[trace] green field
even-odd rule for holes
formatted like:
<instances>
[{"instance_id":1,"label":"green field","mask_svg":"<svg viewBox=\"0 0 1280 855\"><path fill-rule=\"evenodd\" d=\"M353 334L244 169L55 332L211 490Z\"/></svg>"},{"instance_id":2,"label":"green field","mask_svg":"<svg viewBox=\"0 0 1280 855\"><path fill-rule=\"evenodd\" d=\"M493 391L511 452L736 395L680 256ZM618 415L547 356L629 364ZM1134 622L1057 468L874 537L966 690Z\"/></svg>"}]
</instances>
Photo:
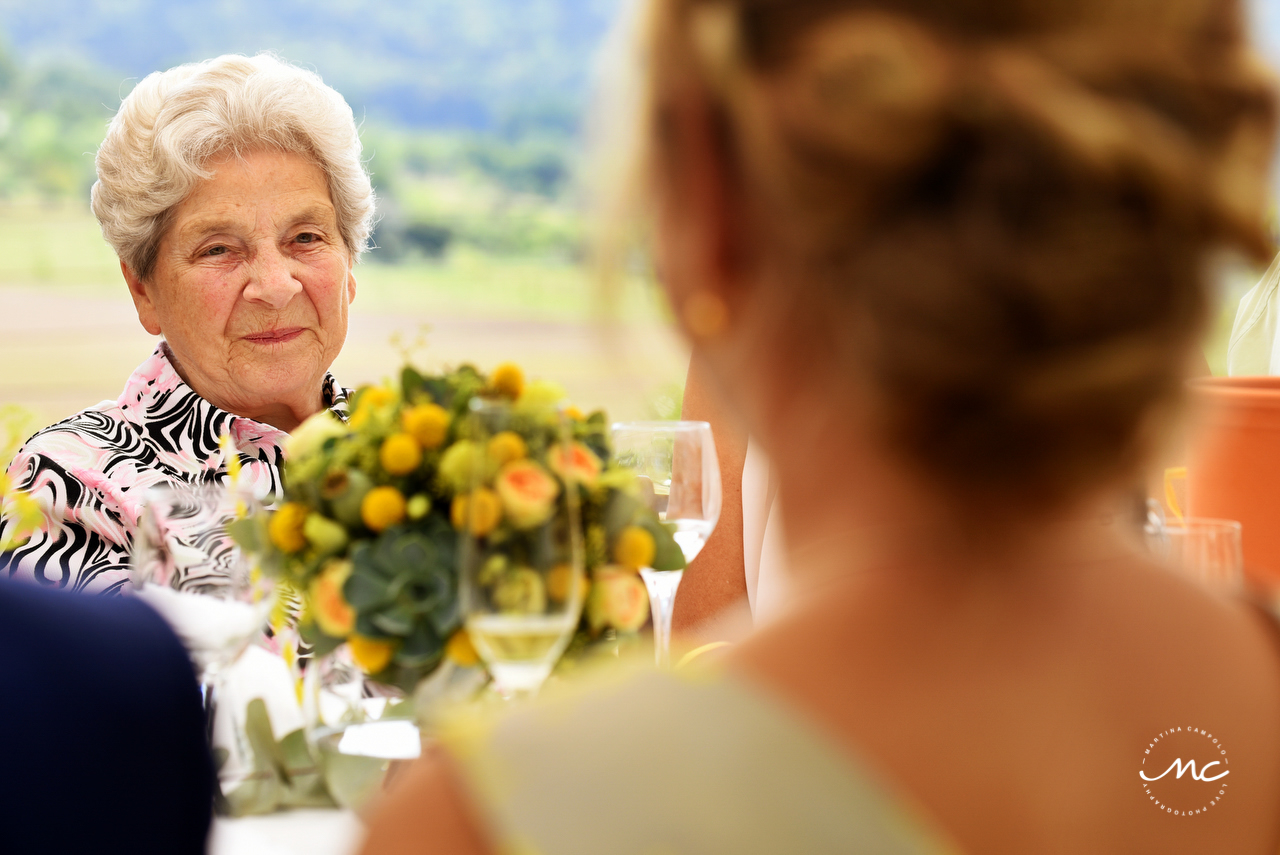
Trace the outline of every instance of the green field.
<instances>
[{"instance_id":1,"label":"green field","mask_svg":"<svg viewBox=\"0 0 1280 855\"><path fill-rule=\"evenodd\" d=\"M673 336L652 286L633 281L622 291L616 311L602 313L600 290L581 268L564 261L486 255L463 245L438 260L383 264L370 260L357 266L358 289L347 344L333 371L345 385L373 382L394 374L407 355L424 369L471 360L483 367L509 360L522 364L531 375L560 381L583 408L603 406L619 419L673 414L687 363L682 345ZM114 256L87 210L62 205L0 205L0 358L8 369L0 377L0 402L31 407L44 423L117 395L130 371L149 353L155 342L137 323Z\"/></svg>"},{"instance_id":2,"label":"green field","mask_svg":"<svg viewBox=\"0 0 1280 855\"><path fill-rule=\"evenodd\" d=\"M604 406L617 418L675 415L686 363L685 350L670 331L665 310L652 286L636 281L624 288L612 313L603 312L601 289L580 267L562 260L487 255L462 243L435 261L419 260L382 263L370 259L356 267L359 286L347 345L333 370L347 386L390 377L407 356L424 369L471 360L483 367L510 360L523 364L531 375L558 380L585 407ZM64 417L92 403L116 396L129 373L149 352L155 342L138 326L114 256L84 206L31 204L0 205L0 357L7 369L0 377L0 403L16 403L33 409L42 423ZM1238 299L1257 278L1256 270L1236 269L1226 276L1206 353L1215 374L1224 371L1226 346Z\"/></svg>"}]
</instances>

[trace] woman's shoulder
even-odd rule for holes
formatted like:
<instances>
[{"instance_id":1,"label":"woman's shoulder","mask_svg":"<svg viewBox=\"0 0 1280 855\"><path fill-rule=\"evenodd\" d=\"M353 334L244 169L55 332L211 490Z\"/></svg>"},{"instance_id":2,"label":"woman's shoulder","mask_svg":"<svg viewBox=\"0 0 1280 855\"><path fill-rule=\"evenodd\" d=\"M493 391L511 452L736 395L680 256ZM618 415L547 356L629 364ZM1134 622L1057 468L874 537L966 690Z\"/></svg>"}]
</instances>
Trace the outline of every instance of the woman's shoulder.
<instances>
[{"instance_id":1,"label":"woman's shoulder","mask_svg":"<svg viewBox=\"0 0 1280 855\"><path fill-rule=\"evenodd\" d=\"M686 852L870 851L919 855L950 851L926 824L899 803L874 775L776 699L739 679L711 671L681 677L667 673L636 672L544 701L497 720L447 729L442 741L462 771L464 781L498 840L532 846L533 851L641 853L675 848Z\"/></svg>"},{"instance_id":2,"label":"woman's shoulder","mask_svg":"<svg viewBox=\"0 0 1280 855\"><path fill-rule=\"evenodd\" d=\"M114 462L128 461L131 468L146 464L147 458L152 457L138 433L119 413L115 402L105 401L40 430L24 443L12 461L10 472L20 483L29 481L42 471L56 471L60 476L80 478L87 473L104 473L111 469Z\"/></svg>"}]
</instances>

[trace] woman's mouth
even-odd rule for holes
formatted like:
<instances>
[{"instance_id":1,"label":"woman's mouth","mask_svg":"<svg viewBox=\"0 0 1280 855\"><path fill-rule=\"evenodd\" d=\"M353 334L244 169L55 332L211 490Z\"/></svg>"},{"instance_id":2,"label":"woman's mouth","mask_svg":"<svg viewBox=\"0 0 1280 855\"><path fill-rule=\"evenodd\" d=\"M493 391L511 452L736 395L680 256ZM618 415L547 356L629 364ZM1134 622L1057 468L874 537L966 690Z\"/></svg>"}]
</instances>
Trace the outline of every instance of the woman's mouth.
<instances>
[{"instance_id":1,"label":"woman's mouth","mask_svg":"<svg viewBox=\"0 0 1280 855\"><path fill-rule=\"evenodd\" d=\"M295 328L283 328L270 330L245 336L246 340L257 344L270 345L275 345L288 342L296 338L304 332L303 328L293 327Z\"/></svg>"}]
</instances>

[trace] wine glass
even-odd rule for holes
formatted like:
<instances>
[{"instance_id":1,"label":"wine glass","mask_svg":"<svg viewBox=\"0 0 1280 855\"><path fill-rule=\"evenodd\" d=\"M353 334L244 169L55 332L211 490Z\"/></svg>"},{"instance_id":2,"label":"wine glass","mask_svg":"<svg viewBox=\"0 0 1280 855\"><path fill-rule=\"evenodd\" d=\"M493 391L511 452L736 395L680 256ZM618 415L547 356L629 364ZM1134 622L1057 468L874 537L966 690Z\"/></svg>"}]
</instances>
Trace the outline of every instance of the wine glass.
<instances>
[{"instance_id":1,"label":"wine glass","mask_svg":"<svg viewBox=\"0 0 1280 855\"><path fill-rule=\"evenodd\" d=\"M190 485L174 484L149 489L133 541L130 572L134 592L164 617L184 643L196 667L207 712L212 716L214 689L221 671L238 657L265 626L274 603L271 581L254 567L227 532L228 524L249 514L254 504L219 484Z\"/></svg>"},{"instance_id":2,"label":"wine glass","mask_svg":"<svg viewBox=\"0 0 1280 855\"><path fill-rule=\"evenodd\" d=\"M682 550L687 565L698 555L718 522L722 502L719 466L710 425L705 422L675 421L616 422L611 428L616 463L633 470L640 477L645 497L663 522L673 529L673 537ZM641 573L649 593L654 622L656 663L660 667L670 666L670 634L675 598L684 570L660 571L643 567Z\"/></svg>"},{"instance_id":3,"label":"wine glass","mask_svg":"<svg viewBox=\"0 0 1280 855\"><path fill-rule=\"evenodd\" d=\"M476 445L469 491L454 498L454 521L459 527L461 574L460 598L466 629L500 694L507 699L536 694L569 643L580 621L585 587L579 492L582 488L565 453L572 447L566 419L558 410L525 408L477 398L471 404L469 438Z\"/></svg>"},{"instance_id":4,"label":"wine glass","mask_svg":"<svg viewBox=\"0 0 1280 855\"><path fill-rule=\"evenodd\" d=\"M1183 518L1169 521L1153 520L1146 525L1145 532L1148 547L1174 570L1212 588L1232 593L1242 590L1244 582L1244 568L1241 534L1241 523L1229 520L1198 518Z\"/></svg>"}]
</instances>

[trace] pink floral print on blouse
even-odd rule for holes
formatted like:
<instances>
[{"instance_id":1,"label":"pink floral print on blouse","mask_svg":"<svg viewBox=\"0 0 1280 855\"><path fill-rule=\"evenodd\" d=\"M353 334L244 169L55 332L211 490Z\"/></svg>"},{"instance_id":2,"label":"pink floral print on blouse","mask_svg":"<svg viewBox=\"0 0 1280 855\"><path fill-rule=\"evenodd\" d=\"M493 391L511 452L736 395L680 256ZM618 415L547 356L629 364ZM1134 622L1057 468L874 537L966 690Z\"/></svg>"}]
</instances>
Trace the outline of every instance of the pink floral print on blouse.
<instances>
[{"instance_id":1,"label":"pink floral print on blouse","mask_svg":"<svg viewBox=\"0 0 1280 855\"><path fill-rule=\"evenodd\" d=\"M232 414L204 400L180 378L170 359L166 343L161 342L153 354L133 373L118 401L106 401L36 433L15 456L8 471L16 487L30 493L40 504L48 525L21 547L0 557L0 576L31 580L47 586L102 593L118 593L127 582L130 547L147 489L157 485L219 483L226 479L226 464L218 442L224 432L229 434L240 454L240 486L249 485L259 501L280 493L283 447L288 435L272 426ZM324 404L345 420L347 392L326 374L322 391ZM0 532L8 523L0 516Z\"/></svg>"}]
</instances>

